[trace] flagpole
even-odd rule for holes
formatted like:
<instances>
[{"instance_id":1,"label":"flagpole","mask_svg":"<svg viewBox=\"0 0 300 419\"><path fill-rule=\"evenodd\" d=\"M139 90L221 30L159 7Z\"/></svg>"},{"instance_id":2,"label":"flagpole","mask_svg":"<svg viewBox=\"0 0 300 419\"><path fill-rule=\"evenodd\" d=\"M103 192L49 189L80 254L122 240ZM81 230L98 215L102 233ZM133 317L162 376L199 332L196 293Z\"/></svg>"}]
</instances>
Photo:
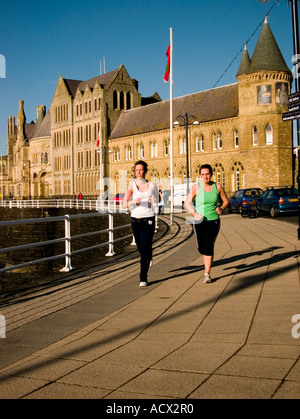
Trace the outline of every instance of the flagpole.
<instances>
[{"instance_id":1,"label":"flagpole","mask_svg":"<svg viewBox=\"0 0 300 419\"><path fill-rule=\"evenodd\" d=\"M170 58L171 56L170 63L170 182L171 198L170 221L170 225L172 226L173 225L174 217L174 184L173 161L173 30L174 29L170 28Z\"/></svg>"}]
</instances>

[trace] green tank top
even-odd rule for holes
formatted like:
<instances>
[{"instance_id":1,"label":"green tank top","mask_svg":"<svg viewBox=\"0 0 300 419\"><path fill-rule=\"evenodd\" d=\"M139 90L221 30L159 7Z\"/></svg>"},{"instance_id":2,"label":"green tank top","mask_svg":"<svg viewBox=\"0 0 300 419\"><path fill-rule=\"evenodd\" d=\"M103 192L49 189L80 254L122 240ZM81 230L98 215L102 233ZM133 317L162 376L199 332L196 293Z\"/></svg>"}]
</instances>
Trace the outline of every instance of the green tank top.
<instances>
[{"instance_id":1,"label":"green tank top","mask_svg":"<svg viewBox=\"0 0 300 419\"><path fill-rule=\"evenodd\" d=\"M195 199L196 205L195 209L197 213L203 215L206 221L218 220L219 216L216 211L217 205L219 199L219 195L215 181L212 184L212 192L206 192L203 187L203 183L201 180L199 183L199 192Z\"/></svg>"}]
</instances>

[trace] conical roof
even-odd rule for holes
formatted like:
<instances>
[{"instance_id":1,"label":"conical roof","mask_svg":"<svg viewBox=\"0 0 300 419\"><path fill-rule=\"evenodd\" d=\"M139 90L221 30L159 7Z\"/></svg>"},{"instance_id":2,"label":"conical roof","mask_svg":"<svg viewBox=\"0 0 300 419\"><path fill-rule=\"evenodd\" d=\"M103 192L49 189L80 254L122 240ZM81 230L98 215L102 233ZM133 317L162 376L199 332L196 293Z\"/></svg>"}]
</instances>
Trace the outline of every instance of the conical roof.
<instances>
[{"instance_id":1,"label":"conical roof","mask_svg":"<svg viewBox=\"0 0 300 419\"><path fill-rule=\"evenodd\" d=\"M269 25L267 18L266 18L259 38L251 60L251 64L250 68L249 73L253 73L261 71L281 71L290 72L290 69L288 68L273 34Z\"/></svg>"},{"instance_id":2,"label":"conical roof","mask_svg":"<svg viewBox=\"0 0 300 419\"><path fill-rule=\"evenodd\" d=\"M239 69L237 75L238 76L249 73L251 65L251 62L249 54L247 47L247 45L245 45L244 51L242 57Z\"/></svg>"}]
</instances>

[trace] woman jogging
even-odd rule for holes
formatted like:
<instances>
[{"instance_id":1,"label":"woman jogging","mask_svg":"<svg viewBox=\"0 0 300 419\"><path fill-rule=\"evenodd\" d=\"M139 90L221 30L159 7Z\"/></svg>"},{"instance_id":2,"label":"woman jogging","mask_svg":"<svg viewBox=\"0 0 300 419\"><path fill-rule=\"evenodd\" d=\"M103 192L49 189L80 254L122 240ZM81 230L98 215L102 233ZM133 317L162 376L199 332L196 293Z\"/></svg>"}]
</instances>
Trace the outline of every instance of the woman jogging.
<instances>
[{"instance_id":1,"label":"woman jogging","mask_svg":"<svg viewBox=\"0 0 300 419\"><path fill-rule=\"evenodd\" d=\"M148 272L152 258L152 248L155 229L155 210L154 205L159 203L159 196L157 188L152 182L148 182L145 178L148 166L144 161L138 161L135 165L135 179L129 186L124 198L123 203L123 208L130 208L131 214L131 223L134 236L138 250L141 256L140 269L140 287L148 287Z\"/></svg>"},{"instance_id":2,"label":"woman jogging","mask_svg":"<svg viewBox=\"0 0 300 419\"><path fill-rule=\"evenodd\" d=\"M185 205L187 210L194 218L194 228L199 252L204 256L204 269L205 267L204 280L205 283L211 283L212 281L210 274L214 253L214 247L220 228L220 215L229 204L228 198L221 185L216 183L211 180L213 174L211 165L202 165L200 169L200 182L193 187L186 200ZM195 209L193 208L192 203L195 197ZM222 201L222 206L217 206L220 200Z\"/></svg>"}]
</instances>

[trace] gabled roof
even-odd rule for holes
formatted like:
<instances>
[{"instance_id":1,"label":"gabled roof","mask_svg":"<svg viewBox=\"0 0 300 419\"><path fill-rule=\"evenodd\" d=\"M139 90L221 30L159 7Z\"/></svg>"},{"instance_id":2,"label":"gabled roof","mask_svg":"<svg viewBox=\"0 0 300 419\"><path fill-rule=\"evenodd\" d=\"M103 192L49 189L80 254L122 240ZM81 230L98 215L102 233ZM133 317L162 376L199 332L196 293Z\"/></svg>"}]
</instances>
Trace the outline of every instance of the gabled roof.
<instances>
[{"instance_id":1,"label":"gabled roof","mask_svg":"<svg viewBox=\"0 0 300 419\"><path fill-rule=\"evenodd\" d=\"M230 118L238 116L239 109L238 102L238 83L226 86L173 99L173 108L174 122L178 115L182 115L186 114L195 116L200 123ZM170 129L170 100L132 109L122 113L110 137L112 139L162 130Z\"/></svg>"},{"instance_id":2,"label":"gabled roof","mask_svg":"<svg viewBox=\"0 0 300 419\"><path fill-rule=\"evenodd\" d=\"M89 89L94 89L94 87L97 81L99 81L98 82L102 88L104 88L109 85L117 74L119 72L120 68L118 69L93 78L86 81L73 80L69 79L64 79L64 81L69 92L73 98L75 97L78 87L83 93L87 85L91 88Z\"/></svg>"}]
</instances>

